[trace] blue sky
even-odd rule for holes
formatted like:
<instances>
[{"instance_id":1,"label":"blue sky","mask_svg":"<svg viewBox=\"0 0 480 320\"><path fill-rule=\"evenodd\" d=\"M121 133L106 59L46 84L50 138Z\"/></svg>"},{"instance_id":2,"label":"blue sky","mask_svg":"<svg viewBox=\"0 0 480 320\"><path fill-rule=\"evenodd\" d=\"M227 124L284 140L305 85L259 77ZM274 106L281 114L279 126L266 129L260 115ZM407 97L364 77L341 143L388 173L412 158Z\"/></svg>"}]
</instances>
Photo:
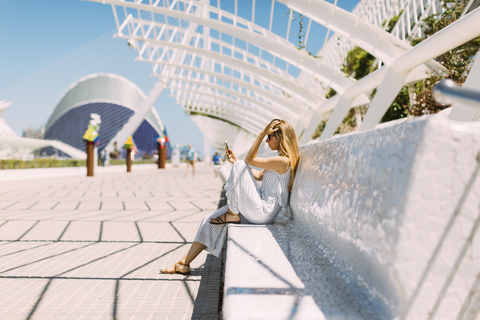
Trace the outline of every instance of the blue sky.
<instances>
[{"instance_id":1,"label":"blue sky","mask_svg":"<svg viewBox=\"0 0 480 320\"><path fill-rule=\"evenodd\" d=\"M0 99L15 102L3 115L8 124L20 135L28 127L38 128L45 125L51 112L61 93L72 83L88 73L99 72L114 72L126 77L137 84L147 95L155 79L149 77L150 73L148 64L133 61L137 53L127 47L124 40L114 39L111 36L115 30L115 23L110 5L77 0L50 0L46 1L30 0L0 0L0 38L3 42L0 46ZM183 144L192 143L197 150L203 150L203 136L172 98L165 90L155 106L167 129L172 142ZM306 47L311 51L317 51L323 41L323 36L311 37ZM338 0L338 6L350 11L358 1L354 0ZM257 12L270 7L270 0L257 0ZM233 0L221 0L221 8L228 11L233 10ZM320 35L325 33L325 28L317 26L311 31ZM115 67L106 64L106 60L120 59ZM286 10L280 6L276 11L279 19L283 16L282 12ZM250 10L239 10L239 15L251 16ZM274 23L272 31L280 30L281 26ZM257 17L255 22L261 25L266 23ZM111 47L115 47L117 55L113 55ZM248 3L249 8L252 0L241 0ZM212 5L217 5L216 0L211 0Z\"/></svg>"}]
</instances>

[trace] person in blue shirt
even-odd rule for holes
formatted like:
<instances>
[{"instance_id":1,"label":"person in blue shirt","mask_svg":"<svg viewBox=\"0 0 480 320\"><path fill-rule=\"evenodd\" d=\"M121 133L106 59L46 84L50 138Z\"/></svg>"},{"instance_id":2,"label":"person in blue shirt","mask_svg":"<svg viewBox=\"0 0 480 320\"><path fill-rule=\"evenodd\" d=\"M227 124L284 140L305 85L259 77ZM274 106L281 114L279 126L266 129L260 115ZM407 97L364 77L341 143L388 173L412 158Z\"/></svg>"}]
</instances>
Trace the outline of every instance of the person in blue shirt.
<instances>
[{"instance_id":1,"label":"person in blue shirt","mask_svg":"<svg viewBox=\"0 0 480 320\"><path fill-rule=\"evenodd\" d=\"M196 149L193 149L191 144L189 144L189 148L186 155L186 159L187 167L185 175L185 177L188 173L189 167L191 164L192 168L193 176L195 176L195 169L194 164L197 160L197 154L195 150Z\"/></svg>"},{"instance_id":2,"label":"person in blue shirt","mask_svg":"<svg viewBox=\"0 0 480 320\"><path fill-rule=\"evenodd\" d=\"M216 165L220 165L220 155L219 157L218 152L215 152L215 155L213 157L213 164Z\"/></svg>"},{"instance_id":3,"label":"person in blue shirt","mask_svg":"<svg viewBox=\"0 0 480 320\"><path fill-rule=\"evenodd\" d=\"M213 164L214 166L218 166L221 165L220 159L220 155L219 157L218 152L215 152L215 154L212 158ZM217 177L217 172L215 168L214 169L215 177Z\"/></svg>"}]
</instances>

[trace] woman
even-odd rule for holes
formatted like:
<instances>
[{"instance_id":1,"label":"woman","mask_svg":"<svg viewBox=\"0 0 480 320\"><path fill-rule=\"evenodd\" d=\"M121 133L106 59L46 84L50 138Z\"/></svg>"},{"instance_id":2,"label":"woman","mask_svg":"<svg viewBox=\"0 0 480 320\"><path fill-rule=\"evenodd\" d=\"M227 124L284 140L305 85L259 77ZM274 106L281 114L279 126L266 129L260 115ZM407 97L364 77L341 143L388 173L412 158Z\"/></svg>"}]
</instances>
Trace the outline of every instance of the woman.
<instances>
[{"instance_id":1,"label":"woman","mask_svg":"<svg viewBox=\"0 0 480 320\"><path fill-rule=\"evenodd\" d=\"M298 162L298 150L297 139L293 128L287 121L275 119L268 124L258 136L248 153L244 161L238 160L233 151L228 148L227 155L227 160L234 164L229 177L225 185L226 194L228 204L218 209L203 219L194 241L186 255L170 268L160 270L160 273L169 274L177 273L186 274L190 272L190 263L201 251L205 250L218 257L221 252L226 237L227 223L240 223L240 213L250 222L256 224L264 224L271 223L282 209L287 206L289 193L291 190ZM257 157L258 149L266 135L270 149L278 151L278 155L267 158ZM255 180L264 182L259 190L256 184ZM260 171L251 169L248 165L264 169Z\"/></svg>"}]
</instances>

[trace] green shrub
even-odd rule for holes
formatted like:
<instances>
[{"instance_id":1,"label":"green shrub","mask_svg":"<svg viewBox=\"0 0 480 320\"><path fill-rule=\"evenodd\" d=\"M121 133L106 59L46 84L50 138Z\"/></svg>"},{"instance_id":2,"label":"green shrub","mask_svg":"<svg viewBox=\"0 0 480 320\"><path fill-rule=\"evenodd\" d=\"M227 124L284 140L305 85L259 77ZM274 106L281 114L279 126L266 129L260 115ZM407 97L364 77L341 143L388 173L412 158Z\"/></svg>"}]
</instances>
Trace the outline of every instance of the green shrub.
<instances>
[{"instance_id":1,"label":"green shrub","mask_svg":"<svg viewBox=\"0 0 480 320\"><path fill-rule=\"evenodd\" d=\"M407 86L403 87L392 104L382 118L381 123L409 116L420 116L426 114L436 113L448 107L436 103L432 95L433 88L443 77L432 73L429 77L415 84L415 100L411 104ZM469 68L473 58L480 48L480 36L470 41L441 55L435 59L448 70L446 77L451 79L458 84L463 84L468 74ZM466 0L443 0L443 13L438 13L428 16L420 23L425 35L423 38L410 38L411 44L414 46L459 19L467 4ZM347 55L343 68L344 72L358 80L375 70L375 58L359 47L354 47ZM352 108L334 134L352 132L355 128L355 112ZM391 33L401 14L392 17L386 30ZM311 139L320 136L326 125L325 119L318 127ZM334 94L331 88L326 97L331 98ZM376 90L372 90L371 100L375 94Z\"/></svg>"}]
</instances>

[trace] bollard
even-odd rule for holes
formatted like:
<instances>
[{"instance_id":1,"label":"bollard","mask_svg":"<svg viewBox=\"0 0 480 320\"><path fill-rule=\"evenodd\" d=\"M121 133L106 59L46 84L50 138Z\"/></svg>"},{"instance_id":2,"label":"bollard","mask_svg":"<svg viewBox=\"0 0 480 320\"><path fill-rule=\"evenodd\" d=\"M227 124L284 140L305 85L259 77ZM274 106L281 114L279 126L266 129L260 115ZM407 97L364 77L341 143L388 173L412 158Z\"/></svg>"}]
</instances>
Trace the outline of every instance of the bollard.
<instances>
[{"instance_id":1,"label":"bollard","mask_svg":"<svg viewBox=\"0 0 480 320\"><path fill-rule=\"evenodd\" d=\"M158 143L158 167L159 169L163 169L165 168L166 158L166 146L165 146L162 148L160 143Z\"/></svg>"},{"instance_id":2,"label":"bollard","mask_svg":"<svg viewBox=\"0 0 480 320\"><path fill-rule=\"evenodd\" d=\"M87 159L86 163L87 171L87 176L94 176L94 142L86 141L86 147Z\"/></svg>"},{"instance_id":3,"label":"bollard","mask_svg":"<svg viewBox=\"0 0 480 320\"><path fill-rule=\"evenodd\" d=\"M131 156L132 149L128 149L127 147L126 152L126 158L127 172L131 172L132 161Z\"/></svg>"}]
</instances>

